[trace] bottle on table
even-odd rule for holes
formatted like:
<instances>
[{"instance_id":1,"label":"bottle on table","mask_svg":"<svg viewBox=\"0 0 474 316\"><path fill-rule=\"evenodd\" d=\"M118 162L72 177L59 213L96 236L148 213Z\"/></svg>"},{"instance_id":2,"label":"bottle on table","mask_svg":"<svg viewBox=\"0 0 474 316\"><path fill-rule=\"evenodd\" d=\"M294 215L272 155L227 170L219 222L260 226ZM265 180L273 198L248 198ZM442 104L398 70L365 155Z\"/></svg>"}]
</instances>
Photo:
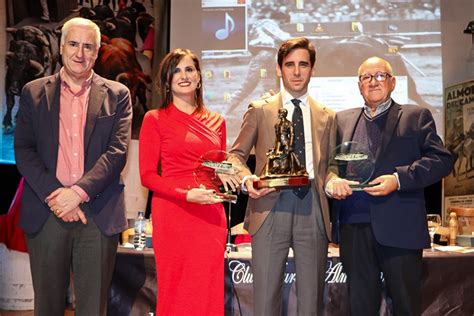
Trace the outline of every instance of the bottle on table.
<instances>
[{"instance_id":1,"label":"bottle on table","mask_svg":"<svg viewBox=\"0 0 474 316\"><path fill-rule=\"evenodd\" d=\"M145 248L146 242L146 235L145 230L146 224L146 220L144 216L144 211L139 211L138 214L137 219L136 217L134 228L135 230L133 244L134 242L134 248L137 250L142 250Z\"/></svg>"},{"instance_id":2,"label":"bottle on table","mask_svg":"<svg viewBox=\"0 0 474 316\"><path fill-rule=\"evenodd\" d=\"M449 245L453 246L456 245L456 240L458 228L457 214L455 212L451 212L450 214L449 225Z\"/></svg>"}]
</instances>

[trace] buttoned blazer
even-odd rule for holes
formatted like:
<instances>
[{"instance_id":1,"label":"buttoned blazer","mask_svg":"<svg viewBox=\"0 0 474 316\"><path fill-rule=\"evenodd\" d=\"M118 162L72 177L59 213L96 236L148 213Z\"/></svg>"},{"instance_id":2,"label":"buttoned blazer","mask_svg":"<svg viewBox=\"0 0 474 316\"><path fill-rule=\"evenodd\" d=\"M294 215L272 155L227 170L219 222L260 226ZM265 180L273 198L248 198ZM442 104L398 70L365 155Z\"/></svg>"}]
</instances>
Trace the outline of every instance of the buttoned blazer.
<instances>
[{"instance_id":1,"label":"buttoned blazer","mask_svg":"<svg viewBox=\"0 0 474 316\"><path fill-rule=\"evenodd\" d=\"M275 126L278 120L278 110L283 106L280 93L269 98L252 102L245 114L240 132L236 139L230 152L230 157L246 166L239 172L242 177L252 174L245 164L251 151L255 150L256 162L255 174L259 176L263 175L269 149L273 148L275 141ZM336 131L335 112L309 97L309 102L311 117L311 126L313 149L314 185L311 190L316 190L315 195L319 197L324 225L329 240L330 237L330 219L328 202L324 192L324 184L330 177L327 172L328 162L328 157L334 150L336 138ZM256 233L277 201L279 193L275 192L258 199L249 198L247 206L244 227L252 234Z\"/></svg>"},{"instance_id":2,"label":"buttoned blazer","mask_svg":"<svg viewBox=\"0 0 474 316\"><path fill-rule=\"evenodd\" d=\"M372 180L381 175L398 173L401 189L383 197L373 197L368 195L369 201L371 223L375 238L381 245L410 249L420 249L429 247L429 237L427 227L424 188L438 181L450 173L453 163L453 159L450 153L444 146L436 131L435 123L430 111L422 107L411 105L403 106L393 102L389 109L387 120L383 130L381 145L378 150L375 157L376 162ZM354 134L357 123L363 112L362 107L343 111L337 113L338 130L337 135L338 143L350 141ZM340 201L334 201L332 211L334 241L338 241L338 236Z\"/></svg>"},{"instance_id":3,"label":"buttoned blazer","mask_svg":"<svg viewBox=\"0 0 474 316\"><path fill-rule=\"evenodd\" d=\"M120 174L125 165L131 132L132 109L129 90L123 84L103 78L94 73L92 79L84 133L84 174L76 184L89 194L90 201L80 205L81 209L93 220L104 234L111 235L118 233L127 228L124 199L124 185ZM51 214L45 199L51 192L63 186L56 177L56 173L59 139L59 117L61 81L58 74L38 79L25 85L21 95L14 142L16 163L19 170L25 179L25 184L22 197L20 225L26 232L32 234L38 232Z\"/></svg>"}]
</instances>

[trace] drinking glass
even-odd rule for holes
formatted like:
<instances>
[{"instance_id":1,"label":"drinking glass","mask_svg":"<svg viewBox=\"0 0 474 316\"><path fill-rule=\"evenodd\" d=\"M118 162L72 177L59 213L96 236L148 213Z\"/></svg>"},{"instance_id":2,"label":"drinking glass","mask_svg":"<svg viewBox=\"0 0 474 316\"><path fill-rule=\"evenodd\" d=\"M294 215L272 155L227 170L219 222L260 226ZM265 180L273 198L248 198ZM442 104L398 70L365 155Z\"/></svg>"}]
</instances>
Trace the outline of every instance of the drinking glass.
<instances>
[{"instance_id":1,"label":"drinking glass","mask_svg":"<svg viewBox=\"0 0 474 316\"><path fill-rule=\"evenodd\" d=\"M431 243L431 250L433 250L433 245L434 235L439 227L441 226L441 216L438 214L427 214L427 220L429 232Z\"/></svg>"}]
</instances>

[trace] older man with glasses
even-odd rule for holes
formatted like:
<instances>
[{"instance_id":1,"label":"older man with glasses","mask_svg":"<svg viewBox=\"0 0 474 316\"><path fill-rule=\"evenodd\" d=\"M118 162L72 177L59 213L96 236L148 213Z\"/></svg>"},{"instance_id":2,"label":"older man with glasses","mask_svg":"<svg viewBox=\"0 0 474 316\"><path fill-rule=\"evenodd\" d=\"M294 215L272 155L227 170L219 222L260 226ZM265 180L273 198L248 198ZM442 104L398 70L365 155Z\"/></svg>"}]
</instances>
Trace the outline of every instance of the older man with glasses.
<instances>
[{"instance_id":1,"label":"older man with glasses","mask_svg":"<svg viewBox=\"0 0 474 316\"><path fill-rule=\"evenodd\" d=\"M375 158L375 168L368 186L357 192L351 188L352 181L340 178L334 178L326 185L326 192L334 198L332 213L333 230L336 234L332 240L339 241L341 258L348 280L351 315L379 315L382 293L382 272L388 296L392 299L393 315L420 315L421 303L421 287L422 249L431 246L427 227L424 194L424 188L438 181L451 172L453 158L438 136L432 115L427 109L416 106L399 105L390 96L397 83L391 65L385 60L378 57L371 57L362 63L359 69L359 88L365 102L363 107L342 111L337 114L338 128L337 142L355 141L366 145Z\"/></svg>"}]
</instances>

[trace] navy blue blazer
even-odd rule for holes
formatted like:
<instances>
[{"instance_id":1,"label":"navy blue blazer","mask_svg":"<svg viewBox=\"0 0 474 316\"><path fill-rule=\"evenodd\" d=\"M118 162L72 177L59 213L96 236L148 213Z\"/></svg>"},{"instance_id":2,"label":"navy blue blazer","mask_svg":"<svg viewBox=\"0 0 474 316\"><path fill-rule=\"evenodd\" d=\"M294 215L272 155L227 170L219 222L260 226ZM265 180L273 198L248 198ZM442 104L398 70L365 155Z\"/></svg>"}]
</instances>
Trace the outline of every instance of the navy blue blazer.
<instances>
[{"instance_id":1,"label":"navy blue blazer","mask_svg":"<svg viewBox=\"0 0 474 316\"><path fill-rule=\"evenodd\" d=\"M372 230L377 241L382 245L409 249L420 249L429 247L430 242L427 225L424 192L424 188L438 181L450 173L453 165L453 158L449 151L444 147L441 139L437 134L434 120L430 111L422 107L410 105L403 106L392 101L385 126L383 132L381 145L375 157L376 163L373 178L386 174L398 173L401 189L383 197L376 197L370 196L369 201ZM351 140L355 131L356 124L363 112L363 108L354 108L337 113L337 122L338 126L337 139L338 144ZM340 201L334 200L332 205L333 241L338 241Z\"/></svg>"},{"instance_id":2,"label":"navy blue blazer","mask_svg":"<svg viewBox=\"0 0 474 316\"><path fill-rule=\"evenodd\" d=\"M81 204L81 208L87 215L89 220L92 218L101 231L106 235L117 234L127 228L124 198L124 186L121 177L121 172L126 163L127 151L131 133L132 109L129 90L123 84L103 78L95 74L92 78L84 137L84 175L76 184L89 195L91 201ZM16 165L25 180L20 213L20 225L26 233L32 234L39 231L49 216L53 216L45 200L50 193L63 186L56 177L59 134L60 78L57 74L32 81L24 86L21 96L14 141Z\"/></svg>"}]
</instances>

